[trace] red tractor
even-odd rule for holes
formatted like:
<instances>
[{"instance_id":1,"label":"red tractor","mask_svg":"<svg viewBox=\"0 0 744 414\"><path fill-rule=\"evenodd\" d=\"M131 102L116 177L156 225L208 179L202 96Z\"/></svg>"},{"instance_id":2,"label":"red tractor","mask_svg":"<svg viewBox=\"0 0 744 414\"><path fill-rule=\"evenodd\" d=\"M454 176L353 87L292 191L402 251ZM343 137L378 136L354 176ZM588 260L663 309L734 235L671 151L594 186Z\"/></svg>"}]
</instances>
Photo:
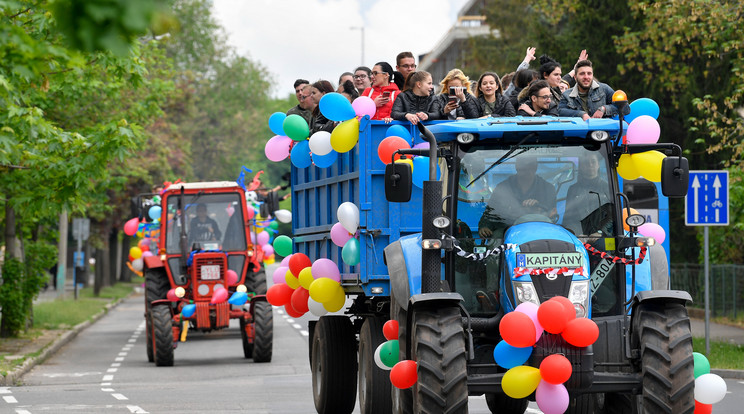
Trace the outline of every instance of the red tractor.
<instances>
[{"instance_id":1,"label":"red tractor","mask_svg":"<svg viewBox=\"0 0 744 414\"><path fill-rule=\"evenodd\" d=\"M272 307L266 300L266 277L261 262L263 254L260 247L251 243L250 232L252 221L249 217L244 189L234 182L197 182L171 184L160 196L160 201L151 193L148 203L147 197L139 196L140 219L152 215L160 217L158 249L153 255L144 258L143 272L145 280L145 311L148 361L160 366L172 366L174 362L174 351L179 341L185 341L188 329L206 332L227 328L231 319L239 319L244 356L258 362L271 362L273 346L273 322ZM241 297L241 292L248 297L247 302L232 300Z\"/></svg>"}]
</instances>

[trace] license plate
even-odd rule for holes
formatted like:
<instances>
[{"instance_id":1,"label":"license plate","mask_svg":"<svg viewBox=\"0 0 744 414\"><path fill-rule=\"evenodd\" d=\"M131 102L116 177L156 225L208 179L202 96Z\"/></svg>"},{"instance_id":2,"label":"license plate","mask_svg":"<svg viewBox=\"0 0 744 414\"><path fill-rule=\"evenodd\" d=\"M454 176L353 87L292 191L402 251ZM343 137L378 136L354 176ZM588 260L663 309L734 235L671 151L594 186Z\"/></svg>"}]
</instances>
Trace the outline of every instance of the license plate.
<instances>
[{"instance_id":1,"label":"license plate","mask_svg":"<svg viewBox=\"0 0 744 414\"><path fill-rule=\"evenodd\" d=\"M560 268L564 267L571 268L576 268L582 266L582 254L578 252L568 252L564 253L529 253L517 254L517 267L536 268Z\"/></svg>"},{"instance_id":2,"label":"license plate","mask_svg":"<svg viewBox=\"0 0 744 414\"><path fill-rule=\"evenodd\" d=\"M201 280L216 280L220 279L220 265L205 265L201 267Z\"/></svg>"}]
</instances>

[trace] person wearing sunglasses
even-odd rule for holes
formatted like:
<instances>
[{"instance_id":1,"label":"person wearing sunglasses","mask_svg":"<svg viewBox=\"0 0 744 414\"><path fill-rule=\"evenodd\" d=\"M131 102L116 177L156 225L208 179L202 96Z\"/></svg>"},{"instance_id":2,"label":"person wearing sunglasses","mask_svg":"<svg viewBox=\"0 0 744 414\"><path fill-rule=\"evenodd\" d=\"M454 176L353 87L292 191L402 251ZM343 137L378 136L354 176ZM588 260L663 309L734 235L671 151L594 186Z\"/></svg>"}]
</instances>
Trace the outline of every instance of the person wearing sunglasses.
<instances>
[{"instance_id":1,"label":"person wearing sunglasses","mask_svg":"<svg viewBox=\"0 0 744 414\"><path fill-rule=\"evenodd\" d=\"M552 104L554 97L548 82L545 79L533 81L526 90L527 100L519 106L519 110L517 115L522 116L537 117L546 115L551 116L558 116L557 106Z\"/></svg>"},{"instance_id":2,"label":"person wearing sunglasses","mask_svg":"<svg viewBox=\"0 0 744 414\"><path fill-rule=\"evenodd\" d=\"M372 77L372 85L361 94L370 98L375 102L376 108L376 112L372 119L375 120L383 120L388 121L392 120L391 116L391 112L393 104L400 91L398 87L395 83L395 75L391 65L386 62L379 62L373 66L371 73Z\"/></svg>"}]
</instances>

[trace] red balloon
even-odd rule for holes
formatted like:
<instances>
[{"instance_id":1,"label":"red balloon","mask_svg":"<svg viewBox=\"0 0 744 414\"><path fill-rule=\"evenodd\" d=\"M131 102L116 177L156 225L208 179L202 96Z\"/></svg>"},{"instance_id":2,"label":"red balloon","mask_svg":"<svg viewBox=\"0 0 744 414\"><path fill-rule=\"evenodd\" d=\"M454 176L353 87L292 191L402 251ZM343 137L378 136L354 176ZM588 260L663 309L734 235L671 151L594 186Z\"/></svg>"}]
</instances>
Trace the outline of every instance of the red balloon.
<instances>
[{"instance_id":1,"label":"red balloon","mask_svg":"<svg viewBox=\"0 0 744 414\"><path fill-rule=\"evenodd\" d=\"M388 340L398 340L399 324L397 320L388 320L383 326L383 333L384 337Z\"/></svg>"},{"instance_id":2,"label":"red balloon","mask_svg":"<svg viewBox=\"0 0 744 414\"><path fill-rule=\"evenodd\" d=\"M150 240L148 239L142 239L138 242L138 246L143 252L146 251L150 251Z\"/></svg>"},{"instance_id":3,"label":"red balloon","mask_svg":"<svg viewBox=\"0 0 744 414\"><path fill-rule=\"evenodd\" d=\"M226 272L226 277L228 286L229 285L236 285L238 282L238 277L237 273L233 270L229 268Z\"/></svg>"},{"instance_id":4,"label":"red balloon","mask_svg":"<svg viewBox=\"0 0 744 414\"><path fill-rule=\"evenodd\" d=\"M410 144L402 138L395 136L389 136L381 141L378 147L378 155L383 164L387 164L391 163L393 153L400 149L406 149L410 148ZM400 160L400 154L395 155L395 160Z\"/></svg>"},{"instance_id":5,"label":"red balloon","mask_svg":"<svg viewBox=\"0 0 744 414\"><path fill-rule=\"evenodd\" d=\"M536 341L536 329L533 322L529 316L521 312L510 312L502 317L500 322L499 329L501 336L509 345L519 348L533 346Z\"/></svg>"},{"instance_id":6,"label":"red balloon","mask_svg":"<svg viewBox=\"0 0 744 414\"><path fill-rule=\"evenodd\" d=\"M296 318L300 317L304 315L304 313L299 312L293 308L291 303L287 303L285 306L285 310L290 317Z\"/></svg>"},{"instance_id":7,"label":"red balloon","mask_svg":"<svg viewBox=\"0 0 744 414\"><path fill-rule=\"evenodd\" d=\"M572 320L576 318L576 311L573 304L567 297L561 296L556 296L549 299L552 300L557 301L563 305L565 309L567 320L568 321Z\"/></svg>"},{"instance_id":8,"label":"red balloon","mask_svg":"<svg viewBox=\"0 0 744 414\"><path fill-rule=\"evenodd\" d=\"M575 320L569 321L562 333L562 337L569 343L578 347L585 347L591 345L598 339L599 331L597 324L593 320L586 318L576 318Z\"/></svg>"},{"instance_id":9,"label":"red balloon","mask_svg":"<svg viewBox=\"0 0 744 414\"><path fill-rule=\"evenodd\" d=\"M549 333L558 334L564 330L567 322L567 318L564 305L558 301L554 300L549 300L541 304L538 309L538 320L541 326Z\"/></svg>"},{"instance_id":10,"label":"red balloon","mask_svg":"<svg viewBox=\"0 0 744 414\"><path fill-rule=\"evenodd\" d=\"M140 223L138 218L132 218L125 223L123 228L126 235L130 236L134 236L137 232Z\"/></svg>"},{"instance_id":11,"label":"red balloon","mask_svg":"<svg viewBox=\"0 0 744 414\"><path fill-rule=\"evenodd\" d=\"M277 284L270 287L267 291L266 295L267 301L271 304L275 306L283 306L289 303L294 290L285 283Z\"/></svg>"},{"instance_id":12,"label":"red balloon","mask_svg":"<svg viewBox=\"0 0 744 414\"><path fill-rule=\"evenodd\" d=\"M565 356L557 354L553 354L544 358L540 365L540 373L543 380L554 385L562 384L568 380L572 373L572 366L570 361Z\"/></svg>"},{"instance_id":13,"label":"red balloon","mask_svg":"<svg viewBox=\"0 0 744 414\"><path fill-rule=\"evenodd\" d=\"M302 270L308 267L312 267L312 262L308 256L302 253L296 253L291 256L288 264L290 270L293 275L299 275Z\"/></svg>"},{"instance_id":14,"label":"red balloon","mask_svg":"<svg viewBox=\"0 0 744 414\"><path fill-rule=\"evenodd\" d=\"M390 379L393 386L400 389L407 389L414 385L417 381L417 365L415 361L409 360L404 360L395 364L390 373Z\"/></svg>"},{"instance_id":15,"label":"red balloon","mask_svg":"<svg viewBox=\"0 0 744 414\"><path fill-rule=\"evenodd\" d=\"M711 414L712 412L712 404L705 404L701 403L696 400L695 401L695 405L694 414Z\"/></svg>"},{"instance_id":16,"label":"red balloon","mask_svg":"<svg viewBox=\"0 0 744 414\"><path fill-rule=\"evenodd\" d=\"M229 292L224 288L220 288L216 290L215 290L211 299L210 300L210 304L216 304L224 302L228 299L228 296Z\"/></svg>"},{"instance_id":17,"label":"red balloon","mask_svg":"<svg viewBox=\"0 0 744 414\"><path fill-rule=\"evenodd\" d=\"M171 289L167 292L166 296L169 301L177 301L180 299L176 296L175 291L175 289Z\"/></svg>"},{"instance_id":18,"label":"red balloon","mask_svg":"<svg viewBox=\"0 0 744 414\"><path fill-rule=\"evenodd\" d=\"M309 291L303 287L299 287L292 293L290 302L292 307L295 311L303 314L309 311L308 305Z\"/></svg>"}]
</instances>

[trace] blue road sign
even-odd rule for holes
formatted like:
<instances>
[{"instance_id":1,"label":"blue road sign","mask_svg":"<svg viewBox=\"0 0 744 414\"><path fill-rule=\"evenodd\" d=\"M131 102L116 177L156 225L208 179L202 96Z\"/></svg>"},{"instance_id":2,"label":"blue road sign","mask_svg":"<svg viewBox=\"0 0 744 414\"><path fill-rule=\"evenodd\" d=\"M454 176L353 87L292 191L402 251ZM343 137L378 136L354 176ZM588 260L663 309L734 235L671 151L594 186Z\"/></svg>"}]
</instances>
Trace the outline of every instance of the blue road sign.
<instances>
[{"instance_id":1,"label":"blue road sign","mask_svg":"<svg viewBox=\"0 0 744 414\"><path fill-rule=\"evenodd\" d=\"M689 226L704 226L725 225L729 225L729 212L728 171L690 171L689 187L685 201L685 224Z\"/></svg>"}]
</instances>

